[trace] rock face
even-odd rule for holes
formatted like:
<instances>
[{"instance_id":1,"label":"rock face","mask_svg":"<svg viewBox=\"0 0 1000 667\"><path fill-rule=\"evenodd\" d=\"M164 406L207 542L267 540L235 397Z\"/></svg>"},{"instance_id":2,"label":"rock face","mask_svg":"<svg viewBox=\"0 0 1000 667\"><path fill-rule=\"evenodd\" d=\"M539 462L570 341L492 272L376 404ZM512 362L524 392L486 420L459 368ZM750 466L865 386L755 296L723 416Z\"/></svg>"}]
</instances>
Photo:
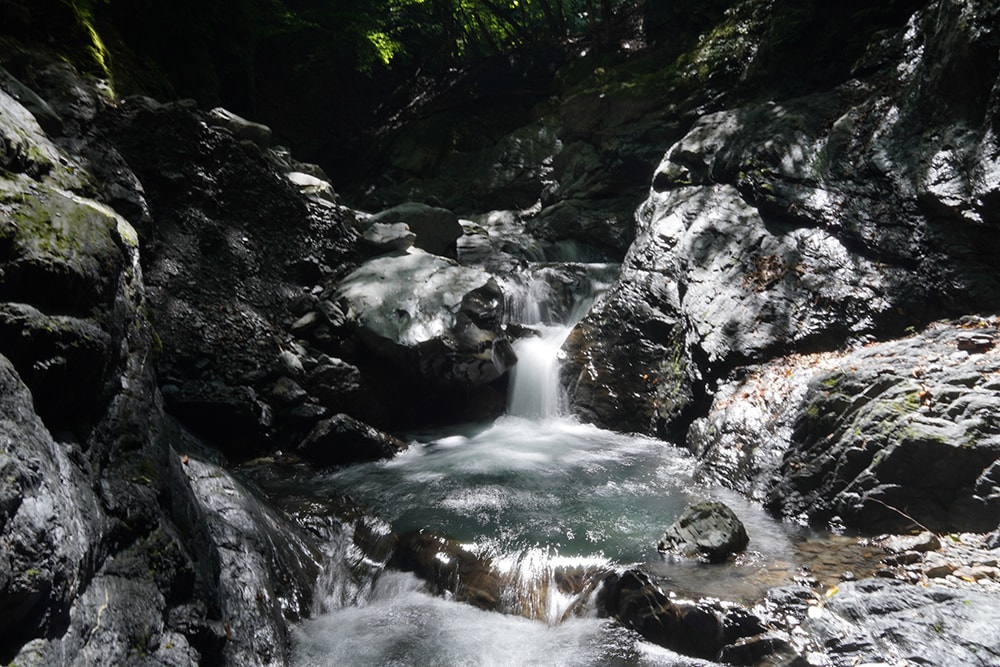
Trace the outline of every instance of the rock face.
<instances>
[{"instance_id":1,"label":"rock face","mask_svg":"<svg viewBox=\"0 0 1000 667\"><path fill-rule=\"evenodd\" d=\"M998 173L994 129L998 111L994 8L941 2L915 14L904 30L879 36L848 81L830 90L773 102L749 104L704 115L668 151L655 173L649 197L639 210L637 237L625 258L620 279L603 303L579 325L567 342L570 364L565 373L577 409L584 417L610 427L684 437L693 419L707 411L713 395L739 367L788 355L895 337L934 318L996 308L999 291L991 268L996 252ZM925 464L952 455L965 462L961 433L924 424L909 438L903 430L885 439L904 442L903 452L920 440ZM978 452L941 484L971 502L978 479L995 458ZM847 424L808 436L806 421L790 438L850 449ZM774 492L774 505L821 514L811 503L832 489L806 491L801 501L778 499L788 486ZM915 487L887 467L868 477L879 488ZM944 73L976 68L983 76L960 86ZM952 448L932 454L933 431ZM717 420L713 429L753 429L751 423L725 425ZM855 461L857 474L872 460L866 454ZM815 411L828 409L811 387ZM831 511L862 521L856 502L854 512Z\"/></svg>"},{"instance_id":2,"label":"rock face","mask_svg":"<svg viewBox=\"0 0 1000 667\"><path fill-rule=\"evenodd\" d=\"M806 623L807 628L825 640L835 664L874 663L896 660L928 664L954 665L969 664L989 664L1000 659L1000 645L995 634L986 630L992 622L990 618L996 599L974 590L920 589L901 582L888 580L867 580L862 582L844 583L825 605L827 613ZM915 608L921 609L919 614L914 613Z\"/></svg>"},{"instance_id":3,"label":"rock face","mask_svg":"<svg viewBox=\"0 0 1000 667\"><path fill-rule=\"evenodd\" d=\"M997 75L993 63L970 89L949 90L942 70L964 70L974 52L991 64L991 10L937 3L915 15L905 31L876 44L851 80L830 91L706 114L668 151L653 180L650 196L640 209L638 237L626 257L621 279L604 306L583 323L570 342L579 409L604 424L619 425L602 411L601 401L610 395L631 397L626 427L652 432L686 422L691 407L735 366L796 350L809 350L890 335L939 316L996 306L997 287L989 267L995 252L996 163L992 125L997 109L991 91ZM614 347L635 340L638 368L625 368ZM959 42L969 45L951 53L947 45Z\"/></svg>"},{"instance_id":4,"label":"rock face","mask_svg":"<svg viewBox=\"0 0 1000 667\"><path fill-rule=\"evenodd\" d=\"M992 379L999 365L994 344L1000 335L995 318L969 317L959 321L937 323L908 338L870 345L850 353L812 355L776 360L721 390L707 419L695 422L688 445L709 463L712 475L764 500L778 512L824 524L834 518L869 531L907 530L921 525L935 530L986 531L994 529L1000 498L996 476L1000 452L997 429L991 416L1000 404L1000 389Z\"/></svg>"},{"instance_id":5,"label":"rock face","mask_svg":"<svg viewBox=\"0 0 1000 667\"><path fill-rule=\"evenodd\" d=\"M283 173L297 171L298 165L282 166L278 155L266 152L226 130L206 123L199 112L180 104L162 105L134 98L100 119L104 138L114 147L115 155L91 155L98 170L127 169L134 171L142 190L132 194L147 209L149 218L137 221L150 304L163 349L157 364L169 410L194 429L245 456L266 447L269 438L283 439L300 428L287 412L295 408L276 404L266 391L286 371L280 355L302 332L289 330L296 320L289 309L350 256L357 238L349 213L325 200L302 195ZM317 327L336 327L331 311L316 307Z\"/></svg>"},{"instance_id":6,"label":"rock face","mask_svg":"<svg viewBox=\"0 0 1000 667\"><path fill-rule=\"evenodd\" d=\"M350 540L356 509L330 516L323 531L303 532L290 517L251 492L208 449L165 412L153 364L159 359L174 379L174 406L182 417L193 395L221 427L259 426L264 409L250 389L275 378L256 369L278 366L284 378L300 359L275 347L239 360L233 337L283 331L253 316L260 302L241 291L259 284L250 239L193 211L220 204L182 152L205 148L221 174L260 161L260 153L211 128L185 105L162 106L143 100L113 108L94 85L65 67L23 52L25 81L43 94L62 122L49 130L64 132L57 145L9 92L10 81L0 83L0 431L0 542L4 545L0 562L0 661L21 664L199 664L283 665L288 661L288 623L311 610L314 583L327 546ZM312 390L352 374L327 357L296 377ZM277 177L254 181L294 211L306 214L310 206ZM273 385L291 411L304 401L291 378ZM168 151L160 170L140 147L140 136ZM167 191L191 204L166 213ZM146 191L122 154L131 157L151 187ZM260 300L285 298L284 286L276 283ZM205 268L198 274L181 270L190 260ZM140 262L140 243L150 245L150 260ZM154 277L149 292L142 275L146 267ZM223 272L239 267L248 271L225 279Z\"/></svg>"},{"instance_id":7,"label":"rock face","mask_svg":"<svg viewBox=\"0 0 1000 667\"><path fill-rule=\"evenodd\" d=\"M677 551L702 555L711 562L725 561L729 556L743 551L749 543L749 538L743 524L729 507L720 502L704 502L688 506L671 526L667 529L657 548L662 552Z\"/></svg>"}]
</instances>

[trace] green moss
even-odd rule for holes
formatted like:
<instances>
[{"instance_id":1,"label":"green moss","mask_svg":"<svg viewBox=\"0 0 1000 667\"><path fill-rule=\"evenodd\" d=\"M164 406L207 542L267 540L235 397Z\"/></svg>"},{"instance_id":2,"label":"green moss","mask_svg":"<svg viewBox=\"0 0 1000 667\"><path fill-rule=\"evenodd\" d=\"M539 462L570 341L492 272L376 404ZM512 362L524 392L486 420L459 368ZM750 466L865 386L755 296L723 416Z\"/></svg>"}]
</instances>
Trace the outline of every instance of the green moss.
<instances>
[{"instance_id":1,"label":"green moss","mask_svg":"<svg viewBox=\"0 0 1000 667\"><path fill-rule=\"evenodd\" d=\"M143 458L136 467L136 471L133 477L133 481L152 485L159 479L159 471L157 466L148 458Z\"/></svg>"},{"instance_id":2,"label":"green moss","mask_svg":"<svg viewBox=\"0 0 1000 667\"><path fill-rule=\"evenodd\" d=\"M826 390L831 391L835 390L838 386L843 378L843 375L839 374L833 374L825 378L821 382L821 384Z\"/></svg>"},{"instance_id":3,"label":"green moss","mask_svg":"<svg viewBox=\"0 0 1000 667\"><path fill-rule=\"evenodd\" d=\"M918 411L922 403L922 398L919 390L915 390L908 393L903 399L901 408L903 412L908 413Z\"/></svg>"},{"instance_id":4,"label":"green moss","mask_svg":"<svg viewBox=\"0 0 1000 667\"><path fill-rule=\"evenodd\" d=\"M111 54L96 25L94 9L94 0L64 0L72 10L75 16L77 23L84 33L88 41L86 51L89 63L96 68L101 77L109 82L113 82ZM89 71L90 67L84 67Z\"/></svg>"}]
</instances>

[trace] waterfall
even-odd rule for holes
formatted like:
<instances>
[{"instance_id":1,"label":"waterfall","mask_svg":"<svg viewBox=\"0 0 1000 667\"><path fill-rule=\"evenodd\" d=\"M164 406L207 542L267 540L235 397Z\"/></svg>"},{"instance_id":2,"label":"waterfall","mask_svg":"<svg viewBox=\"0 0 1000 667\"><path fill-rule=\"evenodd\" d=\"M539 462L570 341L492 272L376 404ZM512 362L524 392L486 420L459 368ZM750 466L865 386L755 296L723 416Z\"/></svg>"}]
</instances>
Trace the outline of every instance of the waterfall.
<instances>
[{"instance_id":1,"label":"waterfall","mask_svg":"<svg viewBox=\"0 0 1000 667\"><path fill-rule=\"evenodd\" d=\"M507 415L536 420L554 419L564 412L566 401L560 381L561 349L576 323L584 317L600 294L606 289L616 266L604 264L585 264L568 262L558 265L542 265L529 272L527 276L508 283L508 320L530 330L531 334L515 341L513 345L518 361L513 370L508 394Z\"/></svg>"},{"instance_id":2,"label":"waterfall","mask_svg":"<svg viewBox=\"0 0 1000 667\"><path fill-rule=\"evenodd\" d=\"M573 327L567 326L543 326L539 336L527 337L515 342L513 347L519 361L513 370L509 391L507 413L512 416L534 419L548 419L558 417L564 405L563 391L559 379L561 348Z\"/></svg>"}]
</instances>

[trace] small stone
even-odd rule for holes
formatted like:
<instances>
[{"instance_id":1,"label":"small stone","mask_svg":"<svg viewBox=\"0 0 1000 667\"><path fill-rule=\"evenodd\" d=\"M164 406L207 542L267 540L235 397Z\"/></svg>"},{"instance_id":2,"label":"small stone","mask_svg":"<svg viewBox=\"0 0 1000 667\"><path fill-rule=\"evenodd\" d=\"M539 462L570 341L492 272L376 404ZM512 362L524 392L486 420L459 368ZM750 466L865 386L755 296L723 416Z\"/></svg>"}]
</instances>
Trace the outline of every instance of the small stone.
<instances>
[{"instance_id":1,"label":"small stone","mask_svg":"<svg viewBox=\"0 0 1000 667\"><path fill-rule=\"evenodd\" d=\"M957 335L957 345L958 349L972 353L982 353L994 347L995 343L993 336L983 333L978 332L976 333L965 333Z\"/></svg>"},{"instance_id":2,"label":"small stone","mask_svg":"<svg viewBox=\"0 0 1000 667\"><path fill-rule=\"evenodd\" d=\"M982 579L996 579L1000 576L1000 572L997 568L982 566L970 566L960 567L954 571L954 575L959 578L968 581L978 581Z\"/></svg>"},{"instance_id":3,"label":"small stone","mask_svg":"<svg viewBox=\"0 0 1000 667\"><path fill-rule=\"evenodd\" d=\"M954 565L949 563L943 563L934 565L924 570L924 574L929 578L943 578L952 574L956 569Z\"/></svg>"},{"instance_id":4,"label":"small stone","mask_svg":"<svg viewBox=\"0 0 1000 667\"><path fill-rule=\"evenodd\" d=\"M308 394L303 388L290 378L283 376L278 379L274 384L271 390L271 395L276 402L283 405L290 406L296 405L304 401Z\"/></svg>"},{"instance_id":5,"label":"small stone","mask_svg":"<svg viewBox=\"0 0 1000 667\"><path fill-rule=\"evenodd\" d=\"M909 535L911 536L897 535L891 536L886 539L884 543L885 549L891 553L912 552L921 552L936 551L941 548L941 543L939 538L934 534L928 531L924 531L918 535Z\"/></svg>"},{"instance_id":6,"label":"small stone","mask_svg":"<svg viewBox=\"0 0 1000 667\"><path fill-rule=\"evenodd\" d=\"M318 324L320 319L318 313L311 311L298 319L291 325L290 330L293 334L301 336L306 335Z\"/></svg>"},{"instance_id":7,"label":"small stone","mask_svg":"<svg viewBox=\"0 0 1000 667\"><path fill-rule=\"evenodd\" d=\"M279 355L279 360L288 372L293 375L299 375L305 372L301 359L289 350L283 350Z\"/></svg>"},{"instance_id":8,"label":"small stone","mask_svg":"<svg viewBox=\"0 0 1000 667\"><path fill-rule=\"evenodd\" d=\"M887 565L891 565L891 566L912 564L921 561L922 559L921 555L915 551L906 551L893 556L887 557L883 562Z\"/></svg>"}]
</instances>

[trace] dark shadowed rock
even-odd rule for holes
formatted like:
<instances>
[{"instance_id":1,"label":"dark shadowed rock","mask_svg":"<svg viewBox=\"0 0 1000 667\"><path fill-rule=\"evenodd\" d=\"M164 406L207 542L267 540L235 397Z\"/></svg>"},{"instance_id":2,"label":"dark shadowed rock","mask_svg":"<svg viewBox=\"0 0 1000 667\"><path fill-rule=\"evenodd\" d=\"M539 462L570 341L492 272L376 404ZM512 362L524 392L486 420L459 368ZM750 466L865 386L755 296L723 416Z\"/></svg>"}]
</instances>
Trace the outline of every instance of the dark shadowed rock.
<instances>
[{"instance_id":1,"label":"dark shadowed rock","mask_svg":"<svg viewBox=\"0 0 1000 667\"><path fill-rule=\"evenodd\" d=\"M279 358L297 339L309 347L299 359L320 357L316 344L338 352L338 327L312 289L352 255L358 241L354 215L325 198L303 191L305 180L288 177L307 167L287 157L242 140L197 109L181 104L162 105L134 97L100 117L101 146L113 146L117 160L93 148L94 168L102 175L127 171L136 175L135 187L147 210L147 223L140 228L148 306L154 315L162 348L158 363L168 408L191 428L241 459L298 439L310 425L286 413L300 406L270 404L270 390L284 370ZM312 310L289 315L305 290L313 297ZM340 413L350 407L340 403L329 407ZM323 404L324 398L310 395L312 404Z\"/></svg>"},{"instance_id":2,"label":"dark shadowed rock","mask_svg":"<svg viewBox=\"0 0 1000 667\"><path fill-rule=\"evenodd\" d=\"M390 458L407 448L407 444L399 439L343 414L338 414L317 424L297 448L297 452L304 458L319 465L339 465Z\"/></svg>"},{"instance_id":3,"label":"dark shadowed rock","mask_svg":"<svg viewBox=\"0 0 1000 667\"><path fill-rule=\"evenodd\" d=\"M750 541L743 524L732 510L721 502L704 502L687 506L679 517L666 531L663 538L658 542L658 548L661 552L670 551L702 555L712 562L722 562L730 556L742 552Z\"/></svg>"},{"instance_id":4,"label":"dark shadowed rock","mask_svg":"<svg viewBox=\"0 0 1000 667\"><path fill-rule=\"evenodd\" d=\"M409 202L382 211L372 216L368 221L371 225L389 225L404 223L416 237L412 244L430 253L454 258L456 254L456 241L464 233L456 215L452 211L415 202Z\"/></svg>"}]
</instances>

